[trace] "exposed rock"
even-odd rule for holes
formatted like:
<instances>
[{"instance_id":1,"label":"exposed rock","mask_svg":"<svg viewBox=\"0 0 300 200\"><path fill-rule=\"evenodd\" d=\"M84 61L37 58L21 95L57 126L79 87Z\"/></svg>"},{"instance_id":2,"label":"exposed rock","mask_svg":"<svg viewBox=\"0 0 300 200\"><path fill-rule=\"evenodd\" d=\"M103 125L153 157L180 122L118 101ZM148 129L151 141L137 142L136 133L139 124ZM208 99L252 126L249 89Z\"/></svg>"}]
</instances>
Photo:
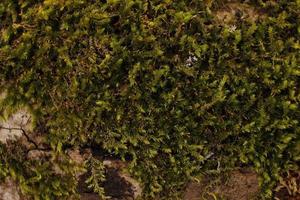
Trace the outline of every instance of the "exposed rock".
<instances>
[{"instance_id":1,"label":"exposed rock","mask_svg":"<svg viewBox=\"0 0 300 200\"><path fill-rule=\"evenodd\" d=\"M215 19L221 23L219 24L232 24L236 22L237 17L239 17L244 20L248 20L254 22L261 18L265 17L265 14L261 11L250 5L245 3L232 2L228 2L214 13L215 15Z\"/></svg>"},{"instance_id":2,"label":"exposed rock","mask_svg":"<svg viewBox=\"0 0 300 200\"><path fill-rule=\"evenodd\" d=\"M81 150L78 148L74 149L71 149L67 150L67 153L74 162L78 164L82 164L92 156L91 149L85 149Z\"/></svg>"},{"instance_id":3,"label":"exposed rock","mask_svg":"<svg viewBox=\"0 0 300 200\"><path fill-rule=\"evenodd\" d=\"M22 131L20 130L13 130L5 129L1 129L0 132L0 142L5 143L9 140L15 140L21 137L22 135Z\"/></svg>"},{"instance_id":4,"label":"exposed rock","mask_svg":"<svg viewBox=\"0 0 300 200\"><path fill-rule=\"evenodd\" d=\"M127 174L125 169L127 165L126 163L119 160L104 160L103 163L106 167L111 168L118 169L119 176L125 180L126 182L130 183L132 192L133 190L133 198L135 199L140 196L142 195L142 188L139 182L133 178L131 176L128 172Z\"/></svg>"},{"instance_id":5,"label":"exposed rock","mask_svg":"<svg viewBox=\"0 0 300 200\"><path fill-rule=\"evenodd\" d=\"M142 195L142 189L139 182L133 178L128 174L124 173L122 173L124 174L120 173L120 177L124 178L126 182L130 183L131 185L131 189L133 192L133 198L136 199Z\"/></svg>"},{"instance_id":6,"label":"exposed rock","mask_svg":"<svg viewBox=\"0 0 300 200\"><path fill-rule=\"evenodd\" d=\"M104 160L103 162L104 166L108 167L109 168L113 168L117 169L121 171L122 169L127 167L127 163L123 161L119 160Z\"/></svg>"},{"instance_id":7,"label":"exposed rock","mask_svg":"<svg viewBox=\"0 0 300 200\"><path fill-rule=\"evenodd\" d=\"M88 159L91 158L92 154L91 149L88 148L79 150L81 149L75 148L77 149L71 149L67 150L67 153L72 160L74 162L78 165L83 166ZM87 171L84 169L82 170L78 170L77 174L76 175L77 179Z\"/></svg>"},{"instance_id":8,"label":"exposed rock","mask_svg":"<svg viewBox=\"0 0 300 200\"><path fill-rule=\"evenodd\" d=\"M83 200L100 200L99 196L97 194L93 193L81 193L80 199Z\"/></svg>"},{"instance_id":9,"label":"exposed rock","mask_svg":"<svg viewBox=\"0 0 300 200\"><path fill-rule=\"evenodd\" d=\"M31 130L32 128L32 123L31 116L30 112L26 109L21 109L19 110L13 114L5 121L0 122L0 142L5 143L9 140L16 140L22 136L23 135L22 130Z\"/></svg>"},{"instance_id":10,"label":"exposed rock","mask_svg":"<svg viewBox=\"0 0 300 200\"><path fill-rule=\"evenodd\" d=\"M248 170L236 170L229 173L227 179L221 179L215 180L211 177L205 177L200 183L194 182L189 183L185 192L184 196L184 200L197 200L202 199L213 200L218 197L218 199L243 200L247 200L254 199L259 194L259 190L258 177L256 173L252 171Z\"/></svg>"},{"instance_id":11,"label":"exposed rock","mask_svg":"<svg viewBox=\"0 0 300 200\"><path fill-rule=\"evenodd\" d=\"M130 176L126 171L127 163L119 160L104 160L103 163L106 166L105 175L106 180L102 184L103 189L104 187L105 195L111 197L112 200L132 200L137 198L142 195L142 188L139 182ZM88 178L90 176L89 172L88 172L80 176L80 178L78 186L78 190L81 194L81 200L90 200L99 199L99 197L93 192L91 188L88 188L88 186L85 182Z\"/></svg>"},{"instance_id":12,"label":"exposed rock","mask_svg":"<svg viewBox=\"0 0 300 200\"><path fill-rule=\"evenodd\" d=\"M50 151L36 150L30 150L27 155L27 158L31 160L37 160L42 158L49 157L51 155Z\"/></svg>"},{"instance_id":13,"label":"exposed rock","mask_svg":"<svg viewBox=\"0 0 300 200\"><path fill-rule=\"evenodd\" d=\"M74 148L76 149L67 149L66 152L70 159L79 166L84 166L85 161L86 161L90 158L91 154L91 150L87 148L88 149L84 149L80 150L79 148ZM60 165L55 164L52 166L54 171L57 175L63 175L66 173L58 166ZM78 169L76 172L76 177L79 179L81 175L82 175L87 171L84 169ZM49 154L45 154L43 155L47 155Z\"/></svg>"},{"instance_id":14,"label":"exposed rock","mask_svg":"<svg viewBox=\"0 0 300 200\"><path fill-rule=\"evenodd\" d=\"M103 187L106 195L116 200L130 200L134 199L134 191L132 186L131 183L130 183L122 177L117 169L113 168L107 168L106 170L105 177L106 179L103 183Z\"/></svg>"},{"instance_id":15,"label":"exposed rock","mask_svg":"<svg viewBox=\"0 0 300 200\"><path fill-rule=\"evenodd\" d=\"M21 196L18 188L16 184L13 180L9 179L6 179L5 182L0 185L0 200L24 200L24 198L21 198Z\"/></svg>"}]
</instances>

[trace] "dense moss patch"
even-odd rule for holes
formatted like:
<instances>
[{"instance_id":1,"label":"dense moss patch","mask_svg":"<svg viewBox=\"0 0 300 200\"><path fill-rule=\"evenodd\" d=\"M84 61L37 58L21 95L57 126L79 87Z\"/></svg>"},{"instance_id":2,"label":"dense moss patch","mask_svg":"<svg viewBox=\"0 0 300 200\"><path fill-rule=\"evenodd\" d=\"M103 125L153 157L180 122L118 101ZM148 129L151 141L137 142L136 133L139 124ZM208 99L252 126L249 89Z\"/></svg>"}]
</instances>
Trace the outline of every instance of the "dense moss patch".
<instances>
[{"instance_id":1,"label":"dense moss patch","mask_svg":"<svg viewBox=\"0 0 300 200\"><path fill-rule=\"evenodd\" d=\"M254 167L261 177L262 198L271 198L273 189L283 172L297 168L300 160L299 94L300 82L300 0L242 1L238 2L185 0L174 1L112 0L95 1L91 0L2 0L0 4L0 92L6 92L5 98L1 100L0 110L3 117L8 116L16 108L27 107L34 117L34 127L30 134L34 140L36 134L45 138L42 145L52 156L38 160L26 159L28 147L15 142L0 145L0 178L11 177L18 181L23 192L38 199L65 199L76 194L77 174L83 168L92 172L89 182L96 192L103 196L103 189L100 182L104 180L102 163L91 158L85 166L80 166L71 160L66 153L69 148L94 147L106 154L128 161L130 172L144 184L144 199L174 199L180 196L182 187L190 179L202 173L212 173L243 165ZM240 3L243 7L231 17L230 22L221 23L217 14ZM251 13L255 15L255 20L251 20ZM41 148L34 144L32 148Z\"/></svg>"}]
</instances>

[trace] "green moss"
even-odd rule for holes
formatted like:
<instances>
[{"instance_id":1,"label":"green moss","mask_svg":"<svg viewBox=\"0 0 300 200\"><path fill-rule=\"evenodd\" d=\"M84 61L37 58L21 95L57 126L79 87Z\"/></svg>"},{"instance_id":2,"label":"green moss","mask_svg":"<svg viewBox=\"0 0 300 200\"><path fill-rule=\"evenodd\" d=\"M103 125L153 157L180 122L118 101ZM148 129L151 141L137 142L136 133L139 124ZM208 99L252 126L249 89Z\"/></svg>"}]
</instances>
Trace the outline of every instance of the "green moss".
<instances>
[{"instance_id":1,"label":"green moss","mask_svg":"<svg viewBox=\"0 0 300 200\"><path fill-rule=\"evenodd\" d=\"M250 5L265 13L255 21L241 18L241 12L236 17L234 27L222 23L213 15L224 5L205 1L150 1L134 0L118 1L66 0L24 1L2 0L0 4L0 88L9 92L0 107L2 111L24 104L31 109L36 119L34 131L47 138L47 145L51 148L52 158L33 162L25 159L20 154L26 156L26 149L22 148L16 153L10 154L8 146L0 145L0 177L12 176L21 183L23 190L37 199L62 199L76 192L75 167L63 151L68 147L96 145L101 149L129 161L132 173L145 184L145 199L173 199L181 193L176 192L192 177L209 170L244 165L254 166L261 176L262 196L270 198L271 192L282 172L296 167L299 160L299 144L300 58L299 46L300 32L300 4L298 0L262 1L251 1ZM65 174L54 178L52 164L60 165Z\"/></svg>"}]
</instances>

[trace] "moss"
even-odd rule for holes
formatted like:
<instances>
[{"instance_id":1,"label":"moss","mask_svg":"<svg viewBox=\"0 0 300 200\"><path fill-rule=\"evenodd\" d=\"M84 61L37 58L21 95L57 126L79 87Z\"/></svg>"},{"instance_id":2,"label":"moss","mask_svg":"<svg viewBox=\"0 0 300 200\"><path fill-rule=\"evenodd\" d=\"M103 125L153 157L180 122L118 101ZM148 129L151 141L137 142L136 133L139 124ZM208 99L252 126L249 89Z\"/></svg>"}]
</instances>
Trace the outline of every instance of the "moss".
<instances>
[{"instance_id":1,"label":"moss","mask_svg":"<svg viewBox=\"0 0 300 200\"><path fill-rule=\"evenodd\" d=\"M22 191L38 199L66 199L76 194L76 174L82 167L94 171L102 166L100 161L98 166L78 165L67 155L68 149L93 148L103 152L103 156L109 155L129 162L129 170L144 186L144 199L179 199L182 186L193 177L211 170L227 169L242 165L253 166L261 177L262 198L271 198L273 189L283 172L298 166L299 158L299 94L299 32L299 0L228 2L226 6L235 5L244 12L235 14L234 27L218 18L218 13L225 9L226 5L220 1L173 1L111 0L103 1L81 0L26 0L20 1L2 0L0 4L0 93L6 91L6 98L1 100L0 114L11 113L14 109L27 106L34 119L34 126L29 134L36 145L23 146L21 141L0 146L0 178L12 177L20 183ZM50 157L37 160L26 160L28 152L34 149L51 151ZM91 178L95 190L101 194L102 169ZM43 137L42 144L33 140ZM267 17L258 17L260 11Z\"/></svg>"}]
</instances>

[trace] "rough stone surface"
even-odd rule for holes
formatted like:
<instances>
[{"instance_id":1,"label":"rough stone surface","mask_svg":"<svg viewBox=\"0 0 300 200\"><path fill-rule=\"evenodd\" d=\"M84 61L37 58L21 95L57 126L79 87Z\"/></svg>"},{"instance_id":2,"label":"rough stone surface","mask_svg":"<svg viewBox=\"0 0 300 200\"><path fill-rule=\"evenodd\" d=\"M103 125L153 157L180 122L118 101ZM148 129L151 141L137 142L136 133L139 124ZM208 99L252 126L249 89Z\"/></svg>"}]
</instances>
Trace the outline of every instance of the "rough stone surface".
<instances>
[{"instance_id":1,"label":"rough stone surface","mask_svg":"<svg viewBox=\"0 0 300 200\"><path fill-rule=\"evenodd\" d=\"M184 196L184 200L197 200L201 199L214 200L215 198L219 199L242 200L248 200L255 199L259 193L258 177L256 173L252 171L248 170L234 170L228 174L227 179L221 179L215 180L211 177L205 177L200 183L194 182L189 183L185 192Z\"/></svg>"},{"instance_id":2,"label":"rough stone surface","mask_svg":"<svg viewBox=\"0 0 300 200\"><path fill-rule=\"evenodd\" d=\"M256 8L245 3L233 2L229 2L224 4L224 6L219 9L215 12L215 16L216 20L220 22L221 24L225 23L226 24L234 24L236 20L236 19L238 15L241 19L248 20L254 22L260 18L262 18L265 16L263 12L259 10L256 9Z\"/></svg>"},{"instance_id":3,"label":"rough stone surface","mask_svg":"<svg viewBox=\"0 0 300 200\"><path fill-rule=\"evenodd\" d=\"M19 191L17 185L10 179L6 179L6 181L0 185L0 200L24 200L24 198L21 198L21 194L20 196Z\"/></svg>"},{"instance_id":4,"label":"rough stone surface","mask_svg":"<svg viewBox=\"0 0 300 200\"><path fill-rule=\"evenodd\" d=\"M27 158L31 160L37 160L43 158L48 157L52 154L48 151L36 150L30 150L28 153Z\"/></svg>"},{"instance_id":5,"label":"rough stone surface","mask_svg":"<svg viewBox=\"0 0 300 200\"><path fill-rule=\"evenodd\" d=\"M104 162L103 162L106 167L118 169L118 173L120 177L124 179L126 182L130 184L131 189L133 192L133 198L135 199L142 195L142 192L143 190L140 183L138 181L131 177L131 175L125 172L127 170L122 170L123 167L124 169L127 165L126 163L118 160L104 160Z\"/></svg>"},{"instance_id":6,"label":"rough stone surface","mask_svg":"<svg viewBox=\"0 0 300 200\"><path fill-rule=\"evenodd\" d=\"M87 148L85 149L81 149L81 150L77 148L75 149L71 149L67 150L67 153L74 162L81 165L82 164L92 156L91 149Z\"/></svg>"},{"instance_id":7,"label":"rough stone surface","mask_svg":"<svg viewBox=\"0 0 300 200\"><path fill-rule=\"evenodd\" d=\"M106 196L109 196L111 200L130 200L137 199L142 193L142 188L140 183L129 175L126 171L127 163L119 160L104 160L103 163L106 168L105 171L105 176L106 180L102 183ZM94 193L91 188L88 188L88 186L85 182L90 175L88 172L80 176L79 180L78 189L81 195L81 200L94 200L99 199L98 195Z\"/></svg>"},{"instance_id":8,"label":"rough stone surface","mask_svg":"<svg viewBox=\"0 0 300 200\"><path fill-rule=\"evenodd\" d=\"M21 128L24 130L31 130L31 114L25 109L20 109L20 110L11 115L6 121L4 121L0 122L0 142L5 143L9 140L15 140L21 137L22 135L22 130L20 130Z\"/></svg>"},{"instance_id":9,"label":"rough stone surface","mask_svg":"<svg viewBox=\"0 0 300 200\"><path fill-rule=\"evenodd\" d=\"M80 197L80 200L100 200L99 196L97 194L91 193L82 193Z\"/></svg>"}]
</instances>

